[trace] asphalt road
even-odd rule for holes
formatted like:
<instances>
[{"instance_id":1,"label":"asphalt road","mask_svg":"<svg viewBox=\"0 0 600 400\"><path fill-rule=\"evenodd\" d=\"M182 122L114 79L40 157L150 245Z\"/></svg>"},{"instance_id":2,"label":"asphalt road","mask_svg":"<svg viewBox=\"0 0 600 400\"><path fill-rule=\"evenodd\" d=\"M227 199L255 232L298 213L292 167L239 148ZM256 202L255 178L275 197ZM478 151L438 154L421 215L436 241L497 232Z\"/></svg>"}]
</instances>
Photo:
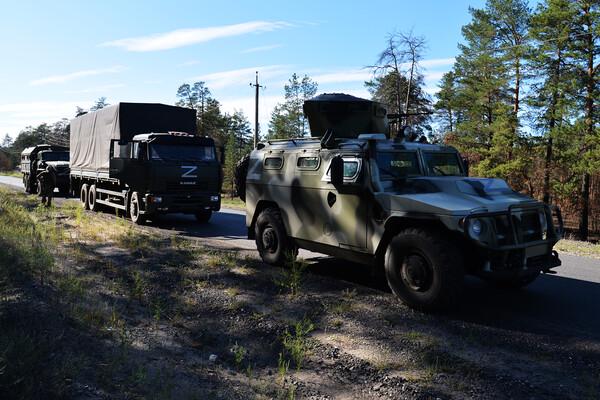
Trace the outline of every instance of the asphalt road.
<instances>
[{"instance_id":1,"label":"asphalt road","mask_svg":"<svg viewBox=\"0 0 600 400\"><path fill-rule=\"evenodd\" d=\"M543 275L525 289L509 292L493 288L476 279L467 278L463 301L457 310L446 318L474 322L479 324L522 332L541 333L570 337L587 338L600 341L600 260L561 253L563 265L557 268L555 275ZM233 250L256 250L254 242L246 239L245 215L243 211L224 208L212 217L209 224L198 224L193 217L179 214L162 217L153 223L153 227L180 233L188 237L207 240ZM301 250L301 256L311 262L311 272L321 275L331 276L382 291L388 291L384 282L372 276L368 267ZM22 188L21 178L0 176L0 184Z\"/></svg>"}]
</instances>

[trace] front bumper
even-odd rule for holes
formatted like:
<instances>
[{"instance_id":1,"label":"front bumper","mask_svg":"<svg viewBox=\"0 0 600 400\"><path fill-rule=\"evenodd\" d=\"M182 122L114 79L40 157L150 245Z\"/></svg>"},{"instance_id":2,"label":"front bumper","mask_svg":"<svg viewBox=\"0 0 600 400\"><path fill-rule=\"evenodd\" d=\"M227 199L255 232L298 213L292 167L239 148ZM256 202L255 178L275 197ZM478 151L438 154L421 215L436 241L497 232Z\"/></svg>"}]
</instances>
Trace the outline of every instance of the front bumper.
<instances>
[{"instance_id":1,"label":"front bumper","mask_svg":"<svg viewBox=\"0 0 600 400\"><path fill-rule=\"evenodd\" d=\"M528 276L541 272L552 273L551 269L561 265L558 253L552 248L560 238L564 229L559 208L552 209L546 205L542 206L538 205L530 206L510 207L508 212L487 214L473 214L464 219L465 233L473 245L476 269L476 273L501 278ZM469 226L475 218L480 222L482 235L481 240L475 240L469 230Z\"/></svg>"},{"instance_id":2,"label":"front bumper","mask_svg":"<svg viewBox=\"0 0 600 400\"><path fill-rule=\"evenodd\" d=\"M184 193L173 194L151 193L153 194L146 194L144 198L146 214L159 213L188 213L192 214L201 211L209 210L214 211L220 211L221 199L220 194L210 193L193 193L183 194Z\"/></svg>"}]
</instances>

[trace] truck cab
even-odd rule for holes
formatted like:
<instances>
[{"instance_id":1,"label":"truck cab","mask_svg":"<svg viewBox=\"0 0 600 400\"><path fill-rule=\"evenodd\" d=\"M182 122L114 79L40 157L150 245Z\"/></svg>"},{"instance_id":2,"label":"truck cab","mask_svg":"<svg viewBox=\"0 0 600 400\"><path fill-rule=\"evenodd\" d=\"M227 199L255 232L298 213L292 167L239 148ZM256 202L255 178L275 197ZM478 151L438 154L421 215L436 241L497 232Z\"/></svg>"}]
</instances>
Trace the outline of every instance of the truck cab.
<instances>
[{"instance_id":1,"label":"truck cab","mask_svg":"<svg viewBox=\"0 0 600 400\"><path fill-rule=\"evenodd\" d=\"M220 210L220 190L222 179L222 171L214 141L208 137L200 137L178 132L152 133L136 135L129 141L112 140L109 176L127 183L131 191L143 194L138 200L141 215L148 215L166 213L192 213L201 221L208 221L213 211Z\"/></svg>"},{"instance_id":2,"label":"truck cab","mask_svg":"<svg viewBox=\"0 0 600 400\"><path fill-rule=\"evenodd\" d=\"M21 171L23 175L23 182L26 193L36 193L39 187L37 180L37 174L43 169L51 169L56 178L56 186L63 195L69 193L69 150L63 147L46 144L42 144L24 149L21 155Z\"/></svg>"}]
</instances>

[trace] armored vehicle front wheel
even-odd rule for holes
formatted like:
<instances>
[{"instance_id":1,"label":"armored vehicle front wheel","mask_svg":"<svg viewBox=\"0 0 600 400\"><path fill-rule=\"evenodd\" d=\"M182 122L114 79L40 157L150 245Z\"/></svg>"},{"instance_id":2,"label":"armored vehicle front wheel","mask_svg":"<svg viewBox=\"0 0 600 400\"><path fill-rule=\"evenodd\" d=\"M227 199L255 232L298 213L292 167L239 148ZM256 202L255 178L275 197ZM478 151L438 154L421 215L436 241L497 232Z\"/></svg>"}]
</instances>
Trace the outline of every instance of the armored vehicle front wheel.
<instances>
[{"instance_id":1,"label":"armored vehicle front wheel","mask_svg":"<svg viewBox=\"0 0 600 400\"><path fill-rule=\"evenodd\" d=\"M258 251L263 261L269 264L276 265L283 265L287 262L294 261L298 253L298 249L293 243L287 234L279 210L272 207L262 210L256 221L255 228L255 238Z\"/></svg>"},{"instance_id":2,"label":"armored vehicle front wheel","mask_svg":"<svg viewBox=\"0 0 600 400\"><path fill-rule=\"evenodd\" d=\"M202 210L195 213L195 216L198 222L203 223L207 223L210 219L212 215L212 211L210 210Z\"/></svg>"},{"instance_id":3,"label":"armored vehicle front wheel","mask_svg":"<svg viewBox=\"0 0 600 400\"><path fill-rule=\"evenodd\" d=\"M459 252L454 248L450 242L427 230L418 228L409 228L399 233L391 240L385 255L385 272L388 283L394 294L410 307L423 311L435 311L448 308L454 304L459 297L464 277L462 258Z\"/></svg>"},{"instance_id":4,"label":"armored vehicle front wheel","mask_svg":"<svg viewBox=\"0 0 600 400\"><path fill-rule=\"evenodd\" d=\"M129 203L129 214L132 221L136 224L140 225L144 224L146 220L146 216L141 212L140 203L139 197L137 192L132 192Z\"/></svg>"},{"instance_id":5,"label":"armored vehicle front wheel","mask_svg":"<svg viewBox=\"0 0 600 400\"><path fill-rule=\"evenodd\" d=\"M83 184L81 185L80 194L80 202L81 202L84 209L87 210L89 209L88 198L88 186L87 184Z\"/></svg>"}]
</instances>

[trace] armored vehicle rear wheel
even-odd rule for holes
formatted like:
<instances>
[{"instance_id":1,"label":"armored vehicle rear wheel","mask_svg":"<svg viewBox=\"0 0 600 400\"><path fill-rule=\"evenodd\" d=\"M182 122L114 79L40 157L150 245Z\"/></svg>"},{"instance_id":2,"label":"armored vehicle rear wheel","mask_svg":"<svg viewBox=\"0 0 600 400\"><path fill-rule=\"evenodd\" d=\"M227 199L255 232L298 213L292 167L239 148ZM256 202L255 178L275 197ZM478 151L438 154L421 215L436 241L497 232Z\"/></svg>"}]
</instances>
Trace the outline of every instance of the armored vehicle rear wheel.
<instances>
[{"instance_id":1,"label":"armored vehicle rear wheel","mask_svg":"<svg viewBox=\"0 0 600 400\"><path fill-rule=\"evenodd\" d=\"M427 230L416 228L410 228L401 232L392 239L385 254L385 272L388 283L394 294L410 307L423 311L435 311L448 308L454 304L459 296L464 278L464 274L461 255L450 242Z\"/></svg>"},{"instance_id":2,"label":"armored vehicle rear wheel","mask_svg":"<svg viewBox=\"0 0 600 400\"><path fill-rule=\"evenodd\" d=\"M140 202L139 197L137 192L133 192L131 195L129 205L129 214L132 221L136 224L140 225L144 224L146 220L146 216L141 213Z\"/></svg>"},{"instance_id":3,"label":"armored vehicle rear wheel","mask_svg":"<svg viewBox=\"0 0 600 400\"><path fill-rule=\"evenodd\" d=\"M195 212L195 216L198 222L203 223L207 223L210 219L212 215L212 211L210 210L203 210L196 213Z\"/></svg>"},{"instance_id":4,"label":"armored vehicle rear wheel","mask_svg":"<svg viewBox=\"0 0 600 400\"><path fill-rule=\"evenodd\" d=\"M263 261L269 264L276 265L283 265L287 262L294 261L298 253L298 249L287 235L279 210L273 207L269 207L261 211L256 221L255 228L255 238L258 251Z\"/></svg>"},{"instance_id":5,"label":"armored vehicle rear wheel","mask_svg":"<svg viewBox=\"0 0 600 400\"><path fill-rule=\"evenodd\" d=\"M89 209L88 198L88 186L87 184L83 184L81 185L80 194L80 202L81 202L84 209L87 210Z\"/></svg>"}]
</instances>

